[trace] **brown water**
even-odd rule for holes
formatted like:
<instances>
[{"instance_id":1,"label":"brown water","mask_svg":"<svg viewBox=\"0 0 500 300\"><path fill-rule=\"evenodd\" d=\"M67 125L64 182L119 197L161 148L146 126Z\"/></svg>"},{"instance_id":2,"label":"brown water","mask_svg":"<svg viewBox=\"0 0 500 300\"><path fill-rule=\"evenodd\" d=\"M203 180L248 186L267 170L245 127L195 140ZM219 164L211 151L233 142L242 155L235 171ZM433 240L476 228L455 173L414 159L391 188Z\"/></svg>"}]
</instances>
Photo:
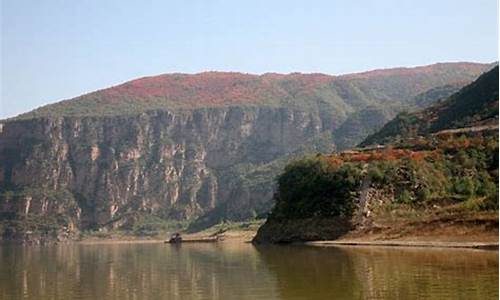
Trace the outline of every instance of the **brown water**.
<instances>
[{"instance_id":1,"label":"brown water","mask_svg":"<svg viewBox=\"0 0 500 300\"><path fill-rule=\"evenodd\" d=\"M490 251L361 247L323 248L292 246L277 246L255 247L249 244L225 242L218 244L184 244L179 246L160 244L129 244L67 245L38 247L0 246L0 299L193 299L498 299L498 252Z\"/></svg>"}]
</instances>

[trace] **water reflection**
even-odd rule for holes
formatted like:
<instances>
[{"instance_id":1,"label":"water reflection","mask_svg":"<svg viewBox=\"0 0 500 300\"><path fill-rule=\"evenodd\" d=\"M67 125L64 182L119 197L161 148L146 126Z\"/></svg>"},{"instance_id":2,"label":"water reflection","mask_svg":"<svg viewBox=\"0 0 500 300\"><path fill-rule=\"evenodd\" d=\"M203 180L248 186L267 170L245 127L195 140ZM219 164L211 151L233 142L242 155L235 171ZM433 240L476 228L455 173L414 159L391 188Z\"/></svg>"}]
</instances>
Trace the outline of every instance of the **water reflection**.
<instances>
[{"instance_id":1,"label":"water reflection","mask_svg":"<svg viewBox=\"0 0 500 300\"><path fill-rule=\"evenodd\" d=\"M317 248L308 247L285 247L280 249L266 248L257 248L271 271L276 275L280 297L284 299L453 299L498 299L498 252L449 249L366 247Z\"/></svg>"},{"instance_id":2,"label":"water reflection","mask_svg":"<svg viewBox=\"0 0 500 300\"><path fill-rule=\"evenodd\" d=\"M34 299L154 299L162 298L175 299L251 299L266 298L273 295L272 286L273 278L269 278L269 274L258 259L258 253L252 250L251 246L243 244L208 245L188 245L174 246L159 244L128 245L90 245L43 247L39 248L15 247L2 247L1 252L2 274L0 275L1 299L19 299L23 297ZM10 274L5 270L12 270L14 276Z\"/></svg>"},{"instance_id":3,"label":"water reflection","mask_svg":"<svg viewBox=\"0 0 500 300\"><path fill-rule=\"evenodd\" d=\"M498 299L498 252L454 249L428 249L422 248L418 249L410 248L406 249L388 248L356 248L350 247L341 249L350 256L358 277L363 284L363 290L366 298L375 299Z\"/></svg>"},{"instance_id":4,"label":"water reflection","mask_svg":"<svg viewBox=\"0 0 500 300\"><path fill-rule=\"evenodd\" d=\"M161 244L69 245L38 247L0 246L0 299L214 299L437 299L498 299L498 252L447 250L430 250L371 248L320 248L289 246L268 246L256 248L249 244L224 243L220 244L187 244L174 246Z\"/></svg>"},{"instance_id":5,"label":"water reflection","mask_svg":"<svg viewBox=\"0 0 500 300\"><path fill-rule=\"evenodd\" d=\"M256 248L265 262L270 271L275 275L281 299L362 299L362 286L354 269L353 262L348 254L339 248L322 248L290 246L265 246Z\"/></svg>"}]
</instances>

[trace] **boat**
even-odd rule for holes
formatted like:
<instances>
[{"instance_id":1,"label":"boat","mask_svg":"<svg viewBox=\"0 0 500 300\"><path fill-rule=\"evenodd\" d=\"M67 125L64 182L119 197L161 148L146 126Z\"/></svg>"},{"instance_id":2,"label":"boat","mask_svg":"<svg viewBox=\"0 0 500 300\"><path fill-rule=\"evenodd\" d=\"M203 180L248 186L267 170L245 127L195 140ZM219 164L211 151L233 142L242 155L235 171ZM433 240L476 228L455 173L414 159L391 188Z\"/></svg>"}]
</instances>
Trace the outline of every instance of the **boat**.
<instances>
[{"instance_id":1,"label":"boat","mask_svg":"<svg viewBox=\"0 0 500 300\"><path fill-rule=\"evenodd\" d=\"M184 243L206 243L219 242L224 240L224 235L209 236L207 237L191 238L185 239L178 233L172 235L170 239L165 241L165 243L175 244Z\"/></svg>"},{"instance_id":2,"label":"boat","mask_svg":"<svg viewBox=\"0 0 500 300\"><path fill-rule=\"evenodd\" d=\"M171 236L171 238L167 241L164 242L168 243L166 242L171 243L178 243L182 242L182 238L180 234L178 233L176 233Z\"/></svg>"}]
</instances>

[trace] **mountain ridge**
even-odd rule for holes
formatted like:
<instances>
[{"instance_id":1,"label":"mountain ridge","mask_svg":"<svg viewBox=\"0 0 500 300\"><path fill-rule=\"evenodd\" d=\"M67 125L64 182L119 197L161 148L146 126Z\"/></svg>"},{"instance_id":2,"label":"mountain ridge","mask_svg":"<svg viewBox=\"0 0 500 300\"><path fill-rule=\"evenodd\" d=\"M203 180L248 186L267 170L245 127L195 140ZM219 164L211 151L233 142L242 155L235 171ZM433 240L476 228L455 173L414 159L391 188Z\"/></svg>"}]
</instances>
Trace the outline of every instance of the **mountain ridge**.
<instances>
[{"instance_id":1,"label":"mountain ridge","mask_svg":"<svg viewBox=\"0 0 500 300\"><path fill-rule=\"evenodd\" d=\"M462 88L457 92L450 96L437 102L422 110L410 113L406 112L402 112L377 132L367 137L359 146L379 143L387 143L399 138L403 139L436 132L445 129L474 126L475 123L480 123L496 117L496 120L490 120L494 123L498 123L498 93L499 67L497 66L485 73L484 73L472 83Z\"/></svg>"},{"instance_id":2,"label":"mountain ridge","mask_svg":"<svg viewBox=\"0 0 500 300\"><path fill-rule=\"evenodd\" d=\"M393 95L378 92L381 88L387 90L382 81L392 80L396 86L400 77L404 77L402 84L408 85L408 81L413 80L416 86L410 86L411 93L420 93L427 90L428 80L425 76L432 76L436 86L451 83L442 79L462 75L461 82L473 80L475 76L469 76L465 74L478 74L490 68L492 64L459 62L461 63L440 63L418 67L381 69L358 73L339 75L329 75L318 73L291 73L287 74L267 73L260 75L246 73L209 71L194 74L176 73L142 77L109 87L40 107L32 111L13 117L19 119L39 117L132 114L157 109L170 109L240 105L296 106L306 108L316 101L325 102L331 105L349 105L344 98L351 96L353 90L364 101L378 101L407 96L406 92L398 91ZM370 93L371 89L375 90L375 94ZM440 79L442 84L437 84Z\"/></svg>"}]
</instances>

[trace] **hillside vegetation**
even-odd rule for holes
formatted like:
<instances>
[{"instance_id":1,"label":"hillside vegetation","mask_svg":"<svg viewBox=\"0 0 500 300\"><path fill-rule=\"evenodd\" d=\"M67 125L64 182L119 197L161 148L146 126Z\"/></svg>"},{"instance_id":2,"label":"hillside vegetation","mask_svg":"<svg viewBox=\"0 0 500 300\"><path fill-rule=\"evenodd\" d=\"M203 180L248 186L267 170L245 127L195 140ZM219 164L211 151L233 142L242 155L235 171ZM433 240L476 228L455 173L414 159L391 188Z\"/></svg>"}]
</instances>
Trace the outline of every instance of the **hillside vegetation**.
<instances>
[{"instance_id":1,"label":"hillside vegetation","mask_svg":"<svg viewBox=\"0 0 500 300\"><path fill-rule=\"evenodd\" d=\"M307 157L290 163L278 178L278 190L275 197L276 203L268 219L255 238L255 242L288 242L293 241L335 239L359 228L364 228L365 232L390 231L399 236L414 226L427 222L433 222L429 230L434 230L449 222L469 226L483 226L481 230L488 230L498 225L498 134L494 131L464 135L440 135L428 139L416 140L384 149L364 151L348 151L344 153ZM487 220L479 219L482 212L489 212Z\"/></svg>"},{"instance_id":2,"label":"hillside vegetation","mask_svg":"<svg viewBox=\"0 0 500 300\"><path fill-rule=\"evenodd\" d=\"M405 112L401 113L394 119L386 124L381 130L374 134L367 137L360 145L381 144L400 139L428 134L439 130L473 126L479 124L489 123L494 124L498 124L498 94L499 70L498 66L479 77L476 81L462 89L448 98L435 104L424 110L412 113Z\"/></svg>"},{"instance_id":3,"label":"hillside vegetation","mask_svg":"<svg viewBox=\"0 0 500 300\"><path fill-rule=\"evenodd\" d=\"M276 204L267 221L258 232L254 242L286 242L302 240L334 239L358 231L366 233L381 232L391 233L391 237L399 237L410 231L414 235L421 235L443 228L463 237L473 228L479 234L490 231L495 236L495 229L498 225L498 75L498 66L461 90L421 111L400 114L376 133L367 138L361 145L386 144L325 155L310 156L291 162L277 180L279 189L275 195ZM475 125L484 125L465 129L452 129Z\"/></svg>"},{"instance_id":4,"label":"hillside vegetation","mask_svg":"<svg viewBox=\"0 0 500 300\"><path fill-rule=\"evenodd\" d=\"M439 87L466 83L475 79L478 75L491 67L487 64L461 63L443 63L423 67L391 69L339 76L293 73L287 75L271 73L257 75L229 72L208 72L196 74L168 74L137 79L120 85L83 95L72 99L45 106L28 113L20 115L19 119L46 117L71 116L106 116L135 114L153 110L191 109L205 107L236 106L252 106L291 107L328 112L334 112L333 118L344 119L346 115L358 109L369 105L399 103L407 102L417 95Z\"/></svg>"},{"instance_id":5,"label":"hillside vegetation","mask_svg":"<svg viewBox=\"0 0 500 300\"><path fill-rule=\"evenodd\" d=\"M498 136L488 134L469 137L464 135L446 137L442 136L405 145L398 148L391 148L361 152L352 152L303 158L288 165L283 173L278 177L279 195L276 206L272 213L272 218L293 218L351 216L359 194L358 187L363 178L368 176L371 181L371 187L377 189L386 194L383 200L388 201L391 205L406 204L420 209L445 204L460 204L465 208L477 210L498 210Z\"/></svg>"}]
</instances>

